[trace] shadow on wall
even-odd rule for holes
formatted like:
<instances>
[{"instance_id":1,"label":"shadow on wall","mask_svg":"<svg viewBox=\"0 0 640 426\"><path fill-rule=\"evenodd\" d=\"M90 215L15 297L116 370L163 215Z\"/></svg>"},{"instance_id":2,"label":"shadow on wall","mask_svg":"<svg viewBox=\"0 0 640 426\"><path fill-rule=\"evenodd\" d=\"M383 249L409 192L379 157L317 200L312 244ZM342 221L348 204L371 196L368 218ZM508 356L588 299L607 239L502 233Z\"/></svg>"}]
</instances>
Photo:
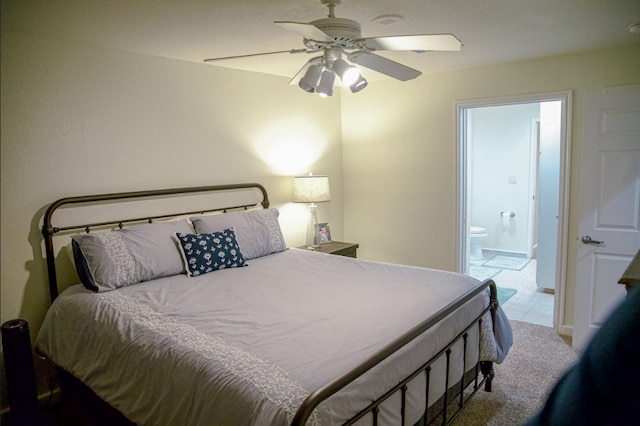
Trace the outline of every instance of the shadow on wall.
<instances>
[{"instance_id":1,"label":"shadow on wall","mask_svg":"<svg viewBox=\"0 0 640 426\"><path fill-rule=\"evenodd\" d=\"M37 210L31 221L28 240L32 250L33 258L25 263L25 269L28 273L21 305L19 309L18 319L28 319L30 339L32 344L43 321L51 301L50 300L46 262L43 246L43 238L41 230L41 222L48 205ZM50 363L41 359L33 353L33 358L38 394L49 393L54 385L55 381L55 370ZM65 288L72 283L80 282L66 250L60 250L55 258L56 266L60 272L59 277L60 282L66 284ZM3 412L9 407L9 403L4 352L0 362L0 380L2 384L0 398L0 408ZM13 319L8 317L5 322Z\"/></svg>"}]
</instances>

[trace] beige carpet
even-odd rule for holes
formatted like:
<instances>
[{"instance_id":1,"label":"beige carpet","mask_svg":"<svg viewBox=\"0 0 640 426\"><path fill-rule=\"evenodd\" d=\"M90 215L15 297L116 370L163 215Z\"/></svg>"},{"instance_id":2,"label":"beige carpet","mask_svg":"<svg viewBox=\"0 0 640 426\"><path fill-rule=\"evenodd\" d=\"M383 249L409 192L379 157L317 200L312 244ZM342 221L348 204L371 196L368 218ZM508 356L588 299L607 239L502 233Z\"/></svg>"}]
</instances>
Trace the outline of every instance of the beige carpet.
<instances>
[{"instance_id":1,"label":"beige carpet","mask_svg":"<svg viewBox=\"0 0 640 426\"><path fill-rule=\"evenodd\" d=\"M514 343L504 363L495 365L495 375L492 392L488 393L480 389L452 425L457 426L471 426L490 425L501 426L521 425L534 414L543 404L550 389L561 375L576 361L578 354L563 337L557 335L552 328L518 321L511 320L514 336Z\"/></svg>"}]
</instances>

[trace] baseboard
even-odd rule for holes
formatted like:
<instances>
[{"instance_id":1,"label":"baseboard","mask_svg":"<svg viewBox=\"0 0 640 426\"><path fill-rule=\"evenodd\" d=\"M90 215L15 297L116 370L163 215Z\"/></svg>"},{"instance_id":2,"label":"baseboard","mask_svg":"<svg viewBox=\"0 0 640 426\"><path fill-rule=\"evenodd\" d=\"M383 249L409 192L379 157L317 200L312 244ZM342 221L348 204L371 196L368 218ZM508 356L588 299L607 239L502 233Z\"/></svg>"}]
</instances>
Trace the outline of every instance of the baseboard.
<instances>
[{"instance_id":1,"label":"baseboard","mask_svg":"<svg viewBox=\"0 0 640 426\"><path fill-rule=\"evenodd\" d=\"M38 404L40 409L43 410L46 408L58 403L61 401L61 395L60 388L56 387L51 391L46 392L38 395ZM11 410L10 407L4 407L0 412L0 424L8 424L8 419Z\"/></svg>"},{"instance_id":2,"label":"baseboard","mask_svg":"<svg viewBox=\"0 0 640 426\"><path fill-rule=\"evenodd\" d=\"M524 252L519 252L503 250L498 249L486 248L482 248L483 252L487 254L488 255L502 255L507 256L524 258L528 258L526 253Z\"/></svg>"},{"instance_id":3,"label":"baseboard","mask_svg":"<svg viewBox=\"0 0 640 426\"><path fill-rule=\"evenodd\" d=\"M52 391L46 392L38 395L38 399L39 407L43 409L49 406L59 403L61 400L61 392L59 387L55 387Z\"/></svg>"},{"instance_id":4,"label":"baseboard","mask_svg":"<svg viewBox=\"0 0 640 426\"><path fill-rule=\"evenodd\" d=\"M573 327L569 325L562 325L560 329L560 334L564 336L571 336L572 338L573 332Z\"/></svg>"}]
</instances>

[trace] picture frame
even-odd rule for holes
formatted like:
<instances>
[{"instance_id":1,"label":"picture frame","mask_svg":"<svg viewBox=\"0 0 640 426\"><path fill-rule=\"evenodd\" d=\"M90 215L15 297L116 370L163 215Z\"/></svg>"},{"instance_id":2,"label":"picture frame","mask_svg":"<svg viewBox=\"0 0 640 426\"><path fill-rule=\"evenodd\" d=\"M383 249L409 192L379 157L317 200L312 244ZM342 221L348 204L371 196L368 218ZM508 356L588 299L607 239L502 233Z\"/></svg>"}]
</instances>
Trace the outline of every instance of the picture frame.
<instances>
[{"instance_id":1,"label":"picture frame","mask_svg":"<svg viewBox=\"0 0 640 426\"><path fill-rule=\"evenodd\" d=\"M330 243L332 242L329 223L319 223L315 225L315 240L316 244L320 245Z\"/></svg>"}]
</instances>

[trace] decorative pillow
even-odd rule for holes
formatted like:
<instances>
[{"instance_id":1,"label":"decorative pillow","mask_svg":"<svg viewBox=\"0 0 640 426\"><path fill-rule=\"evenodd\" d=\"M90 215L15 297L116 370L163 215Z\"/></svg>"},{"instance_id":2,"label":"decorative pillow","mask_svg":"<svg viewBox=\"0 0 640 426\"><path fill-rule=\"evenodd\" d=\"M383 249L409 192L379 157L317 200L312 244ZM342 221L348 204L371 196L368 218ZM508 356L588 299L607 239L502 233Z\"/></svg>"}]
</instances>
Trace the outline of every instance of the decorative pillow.
<instances>
[{"instance_id":1,"label":"decorative pillow","mask_svg":"<svg viewBox=\"0 0 640 426\"><path fill-rule=\"evenodd\" d=\"M220 232L196 234L191 234L175 233L181 249L182 258L189 277L194 277L221 269L246 266L247 264L238 244L234 230L230 228Z\"/></svg>"},{"instance_id":2,"label":"decorative pillow","mask_svg":"<svg viewBox=\"0 0 640 426\"><path fill-rule=\"evenodd\" d=\"M96 291L106 291L154 279L183 273L184 269L180 253L173 236L177 232L189 233L193 231L185 219L181 221L137 225L110 232L90 233L72 236L72 240L76 269L83 284L89 289Z\"/></svg>"},{"instance_id":3,"label":"decorative pillow","mask_svg":"<svg viewBox=\"0 0 640 426\"><path fill-rule=\"evenodd\" d=\"M194 226L196 233L205 233L218 232L230 228L234 228L240 248L247 260L267 255L273 253L283 251L287 248L278 220L279 213L278 209L262 209L246 211L234 212L209 216L199 216L190 218Z\"/></svg>"}]
</instances>

